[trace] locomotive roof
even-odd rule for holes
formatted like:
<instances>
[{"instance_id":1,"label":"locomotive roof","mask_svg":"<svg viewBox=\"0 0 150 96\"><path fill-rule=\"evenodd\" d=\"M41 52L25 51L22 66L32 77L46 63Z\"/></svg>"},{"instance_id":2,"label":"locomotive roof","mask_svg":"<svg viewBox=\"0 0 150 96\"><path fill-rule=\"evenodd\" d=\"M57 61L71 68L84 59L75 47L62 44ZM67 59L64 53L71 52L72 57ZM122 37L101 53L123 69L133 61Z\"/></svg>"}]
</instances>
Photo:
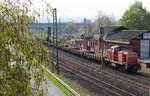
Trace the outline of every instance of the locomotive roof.
<instances>
[{"instance_id":1,"label":"locomotive roof","mask_svg":"<svg viewBox=\"0 0 150 96\"><path fill-rule=\"evenodd\" d=\"M118 45L113 45L115 46L111 46L111 48L117 48L121 46Z\"/></svg>"},{"instance_id":2,"label":"locomotive roof","mask_svg":"<svg viewBox=\"0 0 150 96\"><path fill-rule=\"evenodd\" d=\"M131 40L135 39L139 39L142 34L148 32L147 30L123 30L118 32L115 34L111 34L113 35L108 36L108 38L105 38L105 41L108 42L121 43L125 44L129 44Z\"/></svg>"}]
</instances>

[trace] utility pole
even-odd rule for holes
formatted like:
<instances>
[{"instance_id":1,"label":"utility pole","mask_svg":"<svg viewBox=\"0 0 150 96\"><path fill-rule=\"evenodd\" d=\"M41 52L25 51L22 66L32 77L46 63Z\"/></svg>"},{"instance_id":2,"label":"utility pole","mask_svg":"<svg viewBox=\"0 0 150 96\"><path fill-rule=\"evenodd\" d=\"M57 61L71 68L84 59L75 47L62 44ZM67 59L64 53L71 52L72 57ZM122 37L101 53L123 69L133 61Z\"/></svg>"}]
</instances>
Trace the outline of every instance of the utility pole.
<instances>
[{"instance_id":1,"label":"utility pole","mask_svg":"<svg viewBox=\"0 0 150 96\"><path fill-rule=\"evenodd\" d=\"M57 25L57 10L55 7L53 10L53 53L56 51L56 52L57 53L52 55L55 57L55 60L54 60L56 64L57 75L58 73L59 75L59 69L58 56L58 38ZM52 69L54 72L54 61L52 64ZM56 55L56 58L55 56Z\"/></svg>"},{"instance_id":2,"label":"utility pole","mask_svg":"<svg viewBox=\"0 0 150 96\"><path fill-rule=\"evenodd\" d=\"M103 57L104 45L104 39L103 41L104 34L104 30L101 26L100 29L100 47L101 51L100 54L101 58L100 56L101 60L101 68L103 69L104 58Z\"/></svg>"},{"instance_id":3,"label":"utility pole","mask_svg":"<svg viewBox=\"0 0 150 96\"><path fill-rule=\"evenodd\" d=\"M55 25L55 20L54 9L53 11L53 33L52 37L53 35L52 40L52 71L54 74L54 67L55 65L54 66L55 58L55 30L56 32L55 28L56 30Z\"/></svg>"},{"instance_id":4,"label":"utility pole","mask_svg":"<svg viewBox=\"0 0 150 96\"><path fill-rule=\"evenodd\" d=\"M84 30L85 34L89 35L89 33L87 31L87 21L85 17L84 19ZM85 49L90 50L90 46L89 39L91 38L88 38L87 42L86 46L87 44L87 48Z\"/></svg>"},{"instance_id":5,"label":"utility pole","mask_svg":"<svg viewBox=\"0 0 150 96\"><path fill-rule=\"evenodd\" d=\"M57 10L55 8L56 13L55 11L56 17L56 56L57 54L56 60L57 58L56 64L57 74L59 74L59 68L58 55L58 37L57 24Z\"/></svg>"},{"instance_id":6,"label":"utility pole","mask_svg":"<svg viewBox=\"0 0 150 96\"><path fill-rule=\"evenodd\" d=\"M87 22L85 17L84 19L84 32L87 33L87 23L85 22Z\"/></svg>"},{"instance_id":7,"label":"utility pole","mask_svg":"<svg viewBox=\"0 0 150 96\"><path fill-rule=\"evenodd\" d=\"M52 71L54 74L54 66L55 58L55 54L54 53L55 49L54 42L55 44L54 35L54 25L53 27L53 33L52 37L53 35L52 40L52 56L51 54L52 58L52 63L51 61L52 65Z\"/></svg>"},{"instance_id":8,"label":"utility pole","mask_svg":"<svg viewBox=\"0 0 150 96\"><path fill-rule=\"evenodd\" d=\"M59 36L61 33L61 19L59 17ZM60 35L60 37L61 37L61 36Z\"/></svg>"}]
</instances>

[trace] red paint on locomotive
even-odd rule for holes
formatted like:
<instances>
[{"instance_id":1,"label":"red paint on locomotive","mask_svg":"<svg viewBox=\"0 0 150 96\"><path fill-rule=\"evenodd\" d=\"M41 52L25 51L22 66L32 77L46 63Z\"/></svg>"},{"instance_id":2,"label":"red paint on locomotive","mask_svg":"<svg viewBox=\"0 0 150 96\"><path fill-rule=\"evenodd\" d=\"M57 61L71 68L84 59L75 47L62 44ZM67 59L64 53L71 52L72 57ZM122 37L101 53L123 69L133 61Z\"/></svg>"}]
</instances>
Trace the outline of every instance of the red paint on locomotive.
<instances>
[{"instance_id":1,"label":"red paint on locomotive","mask_svg":"<svg viewBox=\"0 0 150 96\"><path fill-rule=\"evenodd\" d=\"M132 51L124 50L125 49L121 46L113 46L109 49L106 49L106 54L107 58L113 61L117 61L121 63L122 63L126 62L127 64L136 63L134 64L138 63L137 60L138 58L136 53Z\"/></svg>"}]
</instances>

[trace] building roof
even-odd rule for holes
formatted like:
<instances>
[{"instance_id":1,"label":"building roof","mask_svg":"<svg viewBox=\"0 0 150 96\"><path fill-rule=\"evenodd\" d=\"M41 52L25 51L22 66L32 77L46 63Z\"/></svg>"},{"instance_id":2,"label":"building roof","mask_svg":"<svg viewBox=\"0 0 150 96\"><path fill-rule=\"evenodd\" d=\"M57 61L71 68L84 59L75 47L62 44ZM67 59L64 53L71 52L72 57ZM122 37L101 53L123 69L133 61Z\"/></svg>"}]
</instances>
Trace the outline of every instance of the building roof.
<instances>
[{"instance_id":1,"label":"building roof","mask_svg":"<svg viewBox=\"0 0 150 96\"><path fill-rule=\"evenodd\" d=\"M115 31L118 31L128 29L122 26L115 25L113 26L104 26L100 28L104 28L104 33L107 34L111 33Z\"/></svg>"},{"instance_id":2,"label":"building roof","mask_svg":"<svg viewBox=\"0 0 150 96\"><path fill-rule=\"evenodd\" d=\"M141 39L141 35L142 37L143 33L150 32L150 31L144 30L129 30L126 28L122 26L105 26L101 27L104 28L104 37L103 37L105 42L109 42L121 44L130 44L130 41L134 39ZM100 36L100 30L97 30L99 31L89 34L84 34L85 38L87 36L89 36L96 40L99 40Z\"/></svg>"},{"instance_id":3,"label":"building roof","mask_svg":"<svg viewBox=\"0 0 150 96\"><path fill-rule=\"evenodd\" d=\"M128 29L122 26L118 26L116 25L114 26L106 26L100 27L104 29L104 38L107 38L108 36L113 34L122 30L126 30ZM94 39L98 40L100 37L100 30L96 31L98 32L94 32L93 37Z\"/></svg>"},{"instance_id":4,"label":"building roof","mask_svg":"<svg viewBox=\"0 0 150 96\"><path fill-rule=\"evenodd\" d=\"M143 30L123 30L121 31L117 32L119 33L113 34L111 35L106 38L105 39L106 42L110 42L119 43L129 44L132 39L137 39L144 33L149 31Z\"/></svg>"},{"instance_id":5,"label":"building roof","mask_svg":"<svg viewBox=\"0 0 150 96\"><path fill-rule=\"evenodd\" d=\"M122 26L114 25L116 26L103 26L99 28L103 28L104 30L104 34L107 34L105 35L110 34L114 32L127 29L128 28L126 28ZM93 37L95 39L99 39L100 35L100 29L98 29L98 30L94 32L84 33L81 35L84 36L85 38L88 37ZM95 35L95 36L94 37L94 35Z\"/></svg>"}]
</instances>

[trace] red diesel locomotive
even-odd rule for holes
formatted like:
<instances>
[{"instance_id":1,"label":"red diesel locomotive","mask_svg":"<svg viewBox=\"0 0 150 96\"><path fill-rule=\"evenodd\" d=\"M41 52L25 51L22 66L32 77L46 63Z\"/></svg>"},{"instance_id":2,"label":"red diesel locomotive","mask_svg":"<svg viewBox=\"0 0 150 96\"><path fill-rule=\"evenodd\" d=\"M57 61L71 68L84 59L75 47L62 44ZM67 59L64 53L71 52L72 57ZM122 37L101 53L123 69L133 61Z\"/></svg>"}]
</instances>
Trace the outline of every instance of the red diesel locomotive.
<instances>
[{"instance_id":1,"label":"red diesel locomotive","mask_svg":"<svg viewBox=\"0 0 150 96\"><path fill-rule=\"evenodd\" d=\"M132 51L127 50L124 48L120 46L113 46L109 49L107 49L105 50L104 59L106 64L109 65L110 65L124 72L124 71L135 72L136 72L141 69L141 67L139 63L138 62L138 57L136 53Z\"/></svg>"}]
</instances>

